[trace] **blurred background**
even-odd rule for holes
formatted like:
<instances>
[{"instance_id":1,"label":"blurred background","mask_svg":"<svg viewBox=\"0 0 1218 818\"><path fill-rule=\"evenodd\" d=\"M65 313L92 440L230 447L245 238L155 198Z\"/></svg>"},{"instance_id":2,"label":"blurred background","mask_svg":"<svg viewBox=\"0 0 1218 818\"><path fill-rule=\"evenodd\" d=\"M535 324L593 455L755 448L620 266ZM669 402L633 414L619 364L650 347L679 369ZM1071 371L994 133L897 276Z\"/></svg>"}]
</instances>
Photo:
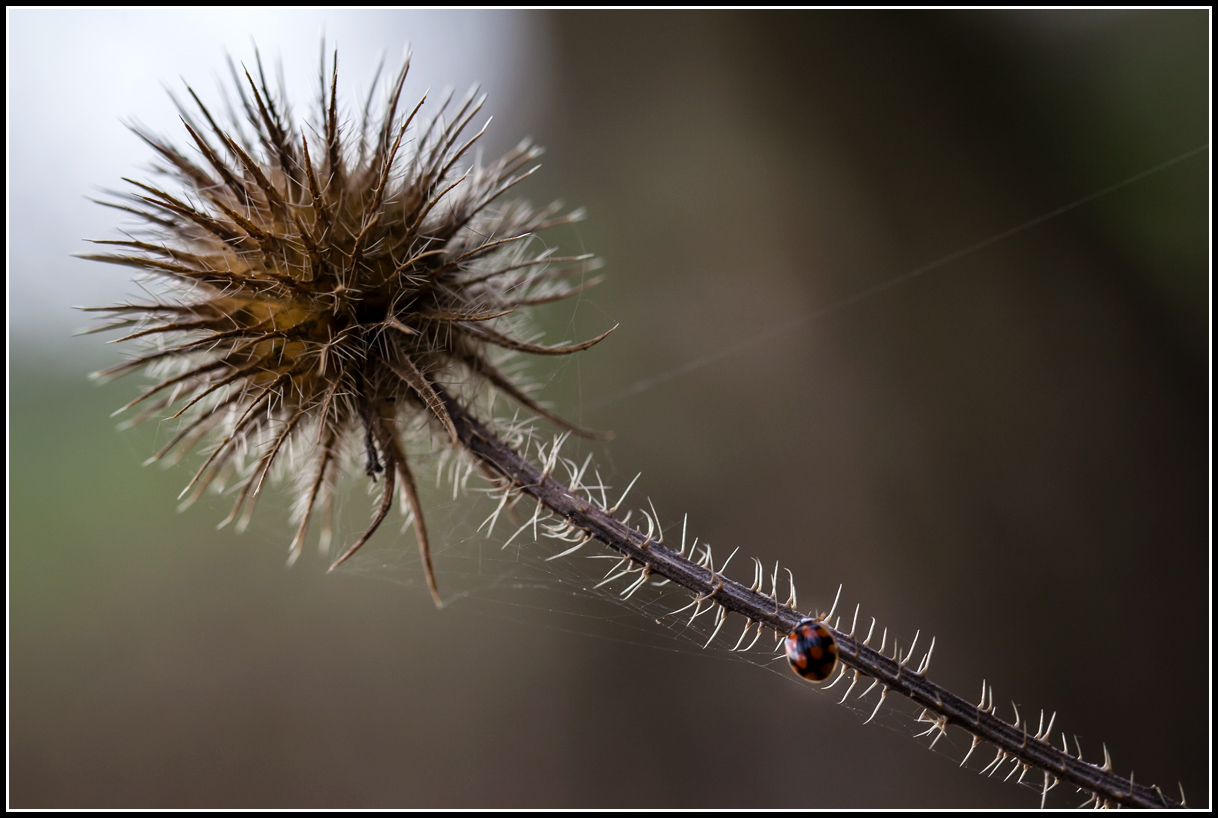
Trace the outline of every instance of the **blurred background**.
<instances>
[{"instance_id":1,"label":"blurred background","mask_svg":"<svg viewBox=\"0 0 1218 818\"><path fill-rule=\"evenodd\" d=\"M140 468L165 432L154 423L121 434L108 414L137 393L139 377L98 389L85 376L131 352L69 334L88 323L71 305L108 303L135 291L121 270L69 258L122 228L122 216L85 200L148 166L150 153L121 123L129 117L178 139L181 129L165 91L185 79L212 101L227 51L236 61L280 57L301 117L313 101L319 39L336 48L349 101L366 88L381 50L393 65L409 42L415 59L406 94L481 81L489 96L488 157L530 134L550 150L521 195L588 207L589 220L551 241L605 258L608 280L574 304L548 306L546 338L582 338L622 322L607 342L552 371L542 395L569 417L618 434L597 459L616 486L635 476L671 527L688 511L692 534L793 569L804 608L828 608L836 589L907 641L917 629L938 639L931 677L971 699L988 679L1003 716L1046 708L1094 761L1106 742L1119 771L1209 806L1208 150L916 276L885 284L1208 143L1207 11L898 13L112 12L8 11L7 26L9 145L9 791L11 807L1033 807L1039 794L957 769L967 739L929 754L904 725L890 731L804 685L751 665L603 637L607 619L588 596L490 597L439 570L452 604L437 613L416 575L365 566L329 576L316 556L285 572L287 500L266 503L245 535L214 528L229 506L217 497L177 515L175 498L193 470ZM578 627L547 625L554 598L581 616ZM382 548L412 554L413 538L384 533ZM479 517L450 503L454 530ZM742 556L731 575L750 578Z\"/></svg>"}]
</instances>

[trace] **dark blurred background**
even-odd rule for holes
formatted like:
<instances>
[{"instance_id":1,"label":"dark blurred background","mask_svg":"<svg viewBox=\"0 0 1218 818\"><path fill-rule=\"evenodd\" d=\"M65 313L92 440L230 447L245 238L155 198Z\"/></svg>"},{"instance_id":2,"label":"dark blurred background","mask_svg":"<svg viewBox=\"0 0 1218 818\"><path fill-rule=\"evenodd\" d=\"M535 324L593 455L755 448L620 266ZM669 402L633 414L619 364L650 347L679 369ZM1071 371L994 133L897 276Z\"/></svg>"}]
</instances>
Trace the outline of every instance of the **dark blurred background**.
<instances>
[{"instance_id":1,"label":"dark blurred background","mask_svg":"<svg viewBox=\"0 0 1218 818\"><path fill-rule=\"evenodd\" d=\"M588 206L590 218L561 242L605 257L609 279L579 302L547 308L548 338L583 337L621 321L610 340L556 371L544 394L567 415L618 434L598 460L618 486L635 475L671 526L687 511L699 537L793 569L805 608L828 608L836 588L907 640L917 628L938 638L931 676L970 699L989 680L1002 715L1048 710L1094 761L1105 742L1119 771L1209 806L1208 150L886 290L880 285L1208 143L1208 11L1162 12L760 13L309 14L303 22L362 55L358 36L416 44L416 66L446 34L472 51L525 52L527 65L489 63L487 89L500 95L492 135L500 150L529 132L550 150L524 195ZM159 434L152 427L119 434L108 413L134 395L139 379L97 390L83 376L121 354L93 337L64 342L58 327L70 304L95 301L71 276L122 277L64 257L84 237L114 237L116 214L98 213L103 227L55 223L58 205L28 198L16 182L9 196L13 293L35 276L56 317L21 324L22 302L10 302L10 805L17 807L299 806L1031 807L1039 794L957 769L960 753L928 753L909 729L885 730L809 688L752 666L602 639L596 615L574 630L503 614L472 590L437 614L419 582L382 581L367 570L329 575L316 557L283 571L285 502L268 503L245 536L213 529L228 505L217 498L178 516L174 499L192 470L141 469ZM246 58L243 21L181 26L178 36L209 57L198 77L220 70L225 43ZM17 41L44 52L75 17L9 12L10 78ZM44 169L38 111L14 102L13 168ZM58 199L119 181L108 169L76 172ZM175 74L122 51L152 93ZM251 25L264 52L286 51L270 18ZM26 76L50 111L58 89L30 68ZM111 12L107 23L157 28L134 12ZM25 229L22 211L49 212L44 227ZM285 64L309 83L315 64ZM520 590L521 610L547 604ZM109 100L110 118L138 113Z\"/></svg>"}]
</instances>

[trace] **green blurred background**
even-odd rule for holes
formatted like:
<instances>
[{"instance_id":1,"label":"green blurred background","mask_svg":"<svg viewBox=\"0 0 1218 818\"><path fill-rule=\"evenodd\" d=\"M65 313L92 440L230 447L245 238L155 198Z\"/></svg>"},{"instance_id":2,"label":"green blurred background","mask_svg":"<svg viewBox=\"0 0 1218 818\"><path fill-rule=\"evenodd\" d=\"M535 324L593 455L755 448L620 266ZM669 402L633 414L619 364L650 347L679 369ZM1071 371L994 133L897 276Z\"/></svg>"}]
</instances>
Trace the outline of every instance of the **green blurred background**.
<instances>
[{"instance_id":1,"label":"green blurred background","mask_svg":"<svg viewBox=\"0 0 1218 818\"><path fill-rule=\"evenodd\" d=\"M291 24L329 38L362 60L364 41L415 42L417 66L439 42L527 55L524 68L485 67L496 115L491 152L529 132L551 150L523 195L587 206L591 217L561 242L605 257L609 279L578 303L547 308L548 338L581 337L622 322L609 341L553 372L544 395L569 416L618 434L597 460L618 486L635 474L670 526L687 511L699 537L793 569L805 608L828 607L836 588L907 640L917 628L938 638L931 676L970 698L989 679L1003 715L1046 708L1094 761L1105 741L1119 769L1207 807L1209 742L1208 333L1208 150L1002 241L857 301L851 297L1207 143L1209 12L772 13L308 13ZM136 169L67 172L36 152L57 137L37 114L70 93L26 65L38 104L11 103L13 169L45 176L43 189L10 188L10 804L15 807L324 806L1031 807L1039 794L957 769L960 753L928 754L905 728L888 731L805 686L752 666L604 638L596 612L571 629L522 612L554 603L520 588L519 614L440 572L440 586L459 598L438 614L415 577L367 569L329 575L314 556L284 571L286 501L265 503L249 532L215 531L228 506L218 497L175 515L176 496L192 470L140 468L161 435L154 425L119 434L108 413L134 395L139 378L97 390L84 375L119 358L96 337L63 341L68 305L97 300L74 281L120 275L63 257L84 237L114 237L116 214L98 213L101 227L56 222L60 205ZM175 76L140 51L190 46L210 61L180 71L201 84L222 66L224 46L248 60L247 34L309 82L316 63L296 64L273 15L200 24L169 15L8 12L9 78L17 46L46 51L61 30L105 24L161 35L119 50L152 94ZM140 113L102 95L109 119ZM413 541L386 535L387 547L411 554ZM68 139L89 139L89 122L78 122ZM49 218L27 229L26 210Z\"/></svg>"}]
</instances>

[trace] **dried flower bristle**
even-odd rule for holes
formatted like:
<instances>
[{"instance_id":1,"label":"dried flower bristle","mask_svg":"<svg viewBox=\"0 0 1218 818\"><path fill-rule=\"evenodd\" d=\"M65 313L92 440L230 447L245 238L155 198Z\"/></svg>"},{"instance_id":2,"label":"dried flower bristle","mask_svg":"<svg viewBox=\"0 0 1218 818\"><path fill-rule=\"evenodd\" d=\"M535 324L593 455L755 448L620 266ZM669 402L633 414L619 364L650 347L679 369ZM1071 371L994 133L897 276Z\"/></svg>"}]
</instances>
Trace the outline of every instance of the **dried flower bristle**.
<instances>
[{"instance_id":1,"label":"dried flower bristle","mask_svg":"<svg viewBox=\"0 0 1218 818\"><path fill-rule=\"evenodd\" d=\"M540 416L585 435L537 403L492 360L493 348L546 355L566 355L590 347L609 333L571 346L541 346L520 338L514 312L575 294L596 280L571 283L571 277L588 269L589 256L564 257L531 248L535 232L580 218L578 213L560 215L558 204L536 210L520 200L500 205L498 199L536 169L527 167L541 152L526 141L488 167L476 160L460 176L454 170L486 129L464 140L463 135L485 99L468 95L448 119L449 99L426 124L416 122L423 103L398 110L409 58L388 90L387 108L379 118L369 116L376 81L354 129L340 122L336 57L330 73L322 64L317 121L307 130L293 124L283 93L271 94L258 59L257 78L230 65L242 116L230 109L226 130L188 87L198 112L177 103L198 159L135 126L133 130L169 164L157 168L182 192L127 179L136 189L107 204L140 217L148 234L98 243L122 249L84 257L136 268L166 284L151 302L95 308L116 318L101 329L134 328L123 340L154 340L154 349L99 374L112 377L148 367L160 380L123 409L151 400L132 423L182 404L170 417L184 419L181 428L151 460L191 451L203 441L213 441L205 461L183 493L191 498L236 476L236 502L228 520L247 520L264 482L278 464L290 461L301 486L289 562L299 555L315 509L323 510L325 542L338 477L350 455L361 460L369 478L384 477L370 525L333 563L339 565L363 545L388 515L398 490L413 519L428 584L439 605L426 528L402 436L419 416L457 442L453 424L434 387L443 381L492 386Z\"/></svg>"}]
</instances>

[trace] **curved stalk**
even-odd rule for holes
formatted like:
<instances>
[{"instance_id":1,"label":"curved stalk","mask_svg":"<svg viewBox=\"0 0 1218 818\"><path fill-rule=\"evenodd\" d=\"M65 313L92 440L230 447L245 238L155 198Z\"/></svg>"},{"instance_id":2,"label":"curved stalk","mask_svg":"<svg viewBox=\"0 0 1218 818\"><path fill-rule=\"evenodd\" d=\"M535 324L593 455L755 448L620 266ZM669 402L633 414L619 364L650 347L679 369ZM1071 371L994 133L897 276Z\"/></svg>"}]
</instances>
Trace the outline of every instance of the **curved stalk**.
<instances>
[{"instance_id":1,"label":"curved stalk","mask_svg":"<svg viewBox=\"0 0 1218 818\"><path fill-rule=\"evenodd\" d=\"M982 700L977 706L924 677L930 654L916 668L909 665L913 650L901 659L888 656L847 634L830 628L836 641L843 674L850 668L858 675L871 677L882 686L881 702L889 692L899 693L925 709L919 720L932 726L928 732L945 732L949 725L960 727L974 736L973 749L983 740L999 750L992 767L1008 761L1043 774L1042 803L1049 790L1064 782L1089 793L1099 804L1146 808L1182 807L1183 803L1167 796L1157 787L1136 783L1113 772L1106 751L1104 765L1091 764L1049 743L1053 722L1029 734L1027 722L1008 723L996 716L983 684ZM616 519L609 511L572 492L503 441L442 388L435 389L445 406L462 446L478 460L586 536L603 543L653 574L677 583L700 601L712 603L785 636L806 616L771 597L695 563Z\"/></svg>"}]
</instances>

